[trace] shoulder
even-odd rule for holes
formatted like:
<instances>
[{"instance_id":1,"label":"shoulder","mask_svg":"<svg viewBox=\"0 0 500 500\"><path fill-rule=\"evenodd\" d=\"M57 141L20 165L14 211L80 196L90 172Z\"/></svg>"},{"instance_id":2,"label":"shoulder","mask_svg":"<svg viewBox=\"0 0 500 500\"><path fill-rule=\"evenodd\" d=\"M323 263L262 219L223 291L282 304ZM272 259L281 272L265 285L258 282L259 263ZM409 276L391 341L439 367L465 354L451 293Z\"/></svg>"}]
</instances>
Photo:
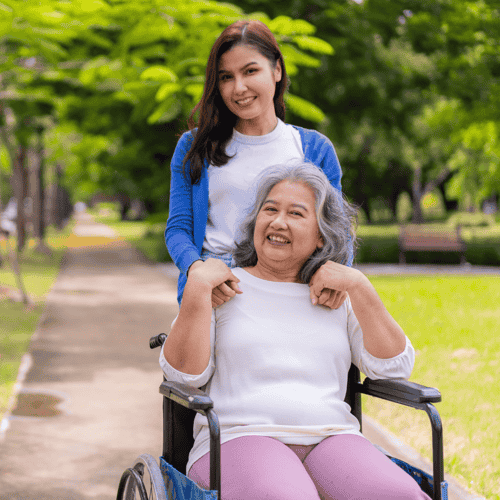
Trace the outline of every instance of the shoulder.
<instances>
[{"instance_id":1,"label":"shoulder","mask_svg":"<svg viewBox=\"0 0 500 500\"><path fill-rule=\"evenodd\" d=\"M174 153L172 157L172 166L181 166L183 162L185 157L191 148L195 135L196 129L194 129L183 133L179 139L175 148Z\"/></svg>"},{"instance_id":2,"label":"shoulder","mask_svg":"<svg viewBox=\"0 0 500 500\"><path fill-rule=\"evenodd\" d=\"M333 146L329 138L316 130L311 129L307 129L296 125L290 125L299 132L304 145L307 145L315 147L325 145Z\"/></svg>"},{"instance_id":3,"label":"shoulder","mask_svg":"<svg viewBox=\"0 0 500 500\"><path fill-rule=\"evenodd\" d=\"M180 148L185 150L189 150L191 146L195 136L197 129L189 130L189 131L184 132L178 140L176 149Z\"/></svg>"}]
</instances>

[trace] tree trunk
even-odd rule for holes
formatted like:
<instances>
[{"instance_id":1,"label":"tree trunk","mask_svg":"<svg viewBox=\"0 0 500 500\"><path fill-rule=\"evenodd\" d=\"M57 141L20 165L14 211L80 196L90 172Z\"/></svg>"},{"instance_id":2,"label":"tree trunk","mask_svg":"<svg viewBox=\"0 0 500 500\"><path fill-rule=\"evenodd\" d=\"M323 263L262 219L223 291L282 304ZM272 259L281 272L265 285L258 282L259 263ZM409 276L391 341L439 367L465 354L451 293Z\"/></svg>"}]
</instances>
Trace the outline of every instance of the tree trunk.
<instances>
[{"instance_id":1,"label":"tree trunk","mask_svg":"<svg viewBox=\"0 0 500 500\"><path fill-rule=\"evenodd\" d=\"M22 252L26 242L26 216L24 208L24 205L27 194L27 171L26 166L27 148L23 145L19 145L16 154L14 161L14 169L12 178L13 182L13 188L17 201L17 215L16 219L17 233L17 246L18 252Z\"/></svg>"},{"instance_id":2,"label":"tree trunk","mask_svg":"<svg viewBox=\"0 0 500 500\"><path fill-rule=\"evenodd\" d=\"M46 201L44 179L45 164L44 163L44 155L41 132L38 133L39 143L34 156L35 160L33 166L33 170L31 178L34 183L34 189L32 190L33 202L33 229L35 238L37 238L37 245L35 249L37 252L49 255L52 253L50 249L45 242L45 209Z\"/></svg>"},{"instance_id":3,"label":"tree trunk","mask_svg":"<svg viewBox=\"0 0 500 500\"><path fill-rule=\"evenodd\" d=\"M421 179L422 177L422 173L421 166L415 170L412 185L412 206L413 204L412 222L418 224L423 223L424 221L423 215L421 207L421 199L423 195Z\"/></svg>"}]
</instances>

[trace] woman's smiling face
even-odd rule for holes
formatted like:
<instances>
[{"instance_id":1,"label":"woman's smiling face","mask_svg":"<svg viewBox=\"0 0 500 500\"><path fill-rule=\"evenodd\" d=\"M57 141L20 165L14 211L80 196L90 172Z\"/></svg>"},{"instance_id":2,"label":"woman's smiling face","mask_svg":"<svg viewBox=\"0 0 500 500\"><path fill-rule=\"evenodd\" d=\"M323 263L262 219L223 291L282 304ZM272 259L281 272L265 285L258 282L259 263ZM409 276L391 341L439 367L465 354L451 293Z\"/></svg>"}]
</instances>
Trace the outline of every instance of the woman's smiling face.
<instances>
[{"instance_id":1,"label":"woman's smiling face","mask_svg":"<svg viewBox=\"0 0 500 500\"><path fill-rule=\"evenodd\" d=\"M307 185L301 182L282 181L272 188L257 216L254 234L254 244L258 259L255 270L277 271L281 277L285 273L288 277L287 281L296 281L300 270L315 250L323 246L323 241L319 231L315 209L315 196L313 190Z\"/></svg>"},{"instance_id":2,"label":"woman's smiling face","mask_svg":"<svg viewBox=\"0 0 500 500\"><path fill-rule=\"evenodd\" d=\"M236 129L244 134L250 131L251 136L253 129L265 133L274 129L277 120L273 101L276 90L276 83L281 80L281 67L279 63L273 68L271 62L257 50L247 45L237 45L223 54L220 59L219 66L219 91L224 102L230 111L238 117Z\"/></svg>"}]
</instances>

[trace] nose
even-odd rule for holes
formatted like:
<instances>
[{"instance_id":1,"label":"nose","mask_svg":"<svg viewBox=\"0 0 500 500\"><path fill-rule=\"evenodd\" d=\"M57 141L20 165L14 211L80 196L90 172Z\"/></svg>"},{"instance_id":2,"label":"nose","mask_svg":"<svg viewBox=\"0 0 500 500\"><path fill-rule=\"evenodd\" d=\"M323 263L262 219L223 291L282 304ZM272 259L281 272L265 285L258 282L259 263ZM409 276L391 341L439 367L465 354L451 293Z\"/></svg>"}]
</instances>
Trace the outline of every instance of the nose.
<instances>
[{"instance_id":1,"label":"nose","mask_svg":"<svg viewBox=\"0 0 500 500\"><path fill-rule=\"evenodd\" d=\"M244 93L247 89L244 79L240 76L238 74L235 79L234 86L234 90L235 94L240 94Z\"/></svg>"},{"instance_id":2,"label":"nose","mask_svg":"<svg viewBox=\"0 0 500 500\"><path fill-rule=\"evenodd\" d=\"M273 229L285 229L287 228L287 224L286 219L284 214L280 212L276 214L275 218L271 221L271 224L270 224Z\"/></svg>"}]
</instances>

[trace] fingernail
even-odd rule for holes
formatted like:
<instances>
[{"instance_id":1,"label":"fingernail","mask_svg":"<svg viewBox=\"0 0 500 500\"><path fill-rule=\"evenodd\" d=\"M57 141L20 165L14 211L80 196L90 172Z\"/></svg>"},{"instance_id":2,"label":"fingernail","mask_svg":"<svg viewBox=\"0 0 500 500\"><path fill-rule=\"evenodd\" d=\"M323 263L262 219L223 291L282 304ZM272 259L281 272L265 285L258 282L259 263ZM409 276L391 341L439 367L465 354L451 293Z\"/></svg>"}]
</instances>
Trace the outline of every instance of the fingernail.
<instances>
[{"instance_id":1,"label":"fingernail","mask_svg":"<svg viewBox=\"0 0 500 500\"><path fill-rule=\"evenodd\" d=\"M315 305L316 305L317 301L316 297L315 296L312 300L312 304Z\"/></svg>"}]
</instances>

